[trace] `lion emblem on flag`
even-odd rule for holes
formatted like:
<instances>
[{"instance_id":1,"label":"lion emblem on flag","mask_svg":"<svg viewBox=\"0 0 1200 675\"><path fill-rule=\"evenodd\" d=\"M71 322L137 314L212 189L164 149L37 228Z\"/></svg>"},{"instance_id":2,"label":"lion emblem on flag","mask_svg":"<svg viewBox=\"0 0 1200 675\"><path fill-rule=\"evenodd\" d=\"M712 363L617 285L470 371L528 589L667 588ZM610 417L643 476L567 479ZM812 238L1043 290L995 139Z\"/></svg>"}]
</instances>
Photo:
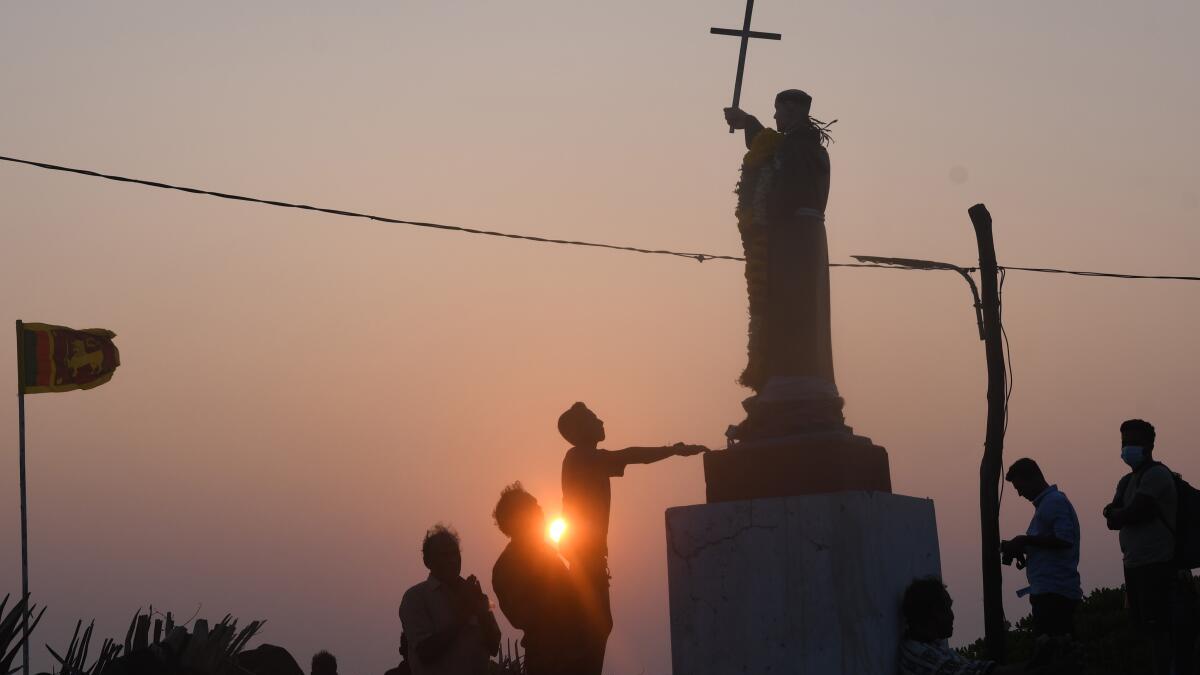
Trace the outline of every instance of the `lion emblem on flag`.
<instances>
[{"instance_id":1,"label":"lion emblem on flag","mask_svg":"<svg viewBox=\"0 0 1200 675\"><path fill-rule=\"evenodd\" d=\"M85 341L76 339L71 341L71 355L66 362L72 378L77 377L81 368L90 367L92 373L100 373L104 362L104 355L102 351L89 351L88 348L97 346L89 340L89 344L85 344Z\"/></svg>"}]
</instances>

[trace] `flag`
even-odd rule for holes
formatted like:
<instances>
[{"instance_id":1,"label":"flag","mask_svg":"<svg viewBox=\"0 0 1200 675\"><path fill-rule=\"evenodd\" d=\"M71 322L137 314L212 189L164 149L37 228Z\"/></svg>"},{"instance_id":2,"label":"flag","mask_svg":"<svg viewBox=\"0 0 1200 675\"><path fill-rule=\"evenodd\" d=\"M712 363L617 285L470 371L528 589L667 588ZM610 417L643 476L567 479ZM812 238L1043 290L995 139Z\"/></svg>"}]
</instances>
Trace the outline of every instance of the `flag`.
<instances>
[{"instance_id":1,"label":"flag","mask_svg":"<svg viewBox=\"0 0 1200 675\"><path fill-rule=\"evenodd\" d=\"M18 347L20 386L21 392L27 394L89 389L100 385L110 380L115 370L120 364L118 351L113 341L115 333L102 329L77 330L65 327L36 323L20 324Z\"/></svg>"}]
</instances>

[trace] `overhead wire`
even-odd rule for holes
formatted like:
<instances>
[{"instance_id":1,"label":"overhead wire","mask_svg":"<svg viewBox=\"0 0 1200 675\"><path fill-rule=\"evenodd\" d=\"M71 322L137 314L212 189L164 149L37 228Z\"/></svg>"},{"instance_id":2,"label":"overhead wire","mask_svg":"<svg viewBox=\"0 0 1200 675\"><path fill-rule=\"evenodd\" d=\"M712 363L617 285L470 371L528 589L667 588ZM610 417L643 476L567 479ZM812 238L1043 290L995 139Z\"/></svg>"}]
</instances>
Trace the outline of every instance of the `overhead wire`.
<instances>
[{"instance_id":1,"label":"overhead wire","mask_svg":"<svg viewBox=\"0 0 1200 675\"><path fill-rule=\"evenodd\" d=\"M1121 279L1163 280L1200 281L1200 276L1172 275L1146 275L1087 271L1069 270L1049 268L1019 267L1013 266L1002 266L998 269L1006 270L1021 271L1052 274L1071 275L1089 277L1101 277Z\"/></svg>"},{"instance_id":2,"label":"overhead wire","mask_svg":"<svg viewBox=\"0 0 1200 675\"><path fill-rule=\"evenodd\" d=\"M693 259L702 262L713 259L741 261L745 258L714 254L685 252L662 249L652 249L604 243L553 238L488 230L429 222L395 218L345 210L247 196L171 184L163 182L108 174L90 170L4 156L0 156L0 160L50 170L70 173L109 180L232 200L364 219L380 222L488 236L522 240L542 243L610 249L647 254L666 255Z\"/></svg>"},{"instance_id":3,"label":"overhead wire","mask_svg":"<svg viewBox=\"0 0 1200 675\"><path fill-rule=\"evenodd\" d=\"M38 161L0 155L0 161L107 180L224 199L277 207L324 213L332 215L439 230L549 244L596 248L653 255L662 255L690 259L700 262L714 260L744 262L745 258L740 256L648 248L600 242L554 238L383 216L366 213L256 197L172 184L161 181L136 178ZM1093 277L1134 279L1200 281L1200 276L1164 275L1145 275L1046 268L1003 266L999 270L1008 270ZM952 269L960 273L973 272L975 268L959 267L943 263L936 267L912 267L872 263L830 263L829 267L934 270Z\"/></svg>"}]
</instances>

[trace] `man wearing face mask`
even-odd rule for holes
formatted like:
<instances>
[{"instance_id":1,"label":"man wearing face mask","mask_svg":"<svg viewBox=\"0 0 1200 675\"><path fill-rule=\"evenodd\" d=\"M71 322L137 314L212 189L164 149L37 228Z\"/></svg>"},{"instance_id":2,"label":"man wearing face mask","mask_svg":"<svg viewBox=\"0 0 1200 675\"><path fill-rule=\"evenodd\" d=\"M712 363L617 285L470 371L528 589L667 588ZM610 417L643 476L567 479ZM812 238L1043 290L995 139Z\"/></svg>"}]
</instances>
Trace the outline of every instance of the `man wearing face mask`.
<instances>
[{"instance_id":1,"label":"man wearing face mask","mask_svg":"<svg viewBox=\"0 0 1200 675\"><path fill-rule=\"evenodd\" d=\"M1127 599L1132 621L1149 640L1154 674L1192 673L1195 632L1189 613L1192 592L1190 571L1181 571L1175 563L1175 532L1178 495L1173 474L1167 467L1153 459L1155 429L1149 422L1133 418L1121 424L1121 459L1132 469L1119 483L1113 501L1102 510L1109 530L1118 530L1123 557Z\"/></svg>"}]
</instances>

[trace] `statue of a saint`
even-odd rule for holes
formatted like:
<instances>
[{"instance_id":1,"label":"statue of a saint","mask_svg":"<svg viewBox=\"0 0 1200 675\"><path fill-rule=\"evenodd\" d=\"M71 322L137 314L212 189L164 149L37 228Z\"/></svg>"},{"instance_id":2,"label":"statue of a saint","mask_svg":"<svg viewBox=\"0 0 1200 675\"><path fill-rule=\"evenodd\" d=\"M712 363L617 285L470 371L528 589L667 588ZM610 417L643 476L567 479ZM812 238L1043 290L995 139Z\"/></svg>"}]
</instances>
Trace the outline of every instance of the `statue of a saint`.
<instances>
[{"instance_id":1,"label":"statue of a saint","mask_svg":"<svg viewBox=\"0 0 1200 675\"><path fill-rule=\"evenodd\" d=\"M834 382L831 341L828 255L824 216L830 188L830 160L825 146L829 141L828 125L810 117L812 98L801 90L787 90L776 95L774 116L779 131L765 128L756 118L737 108L725 108L725 118L731 127L744 130L748 150L743 161L736 214L745 252L750 317L748 363L739 380L758 394L746 403L750 417L733 436L738 439L842 428L841 405Z\"/></svg>"}]
</instances>

